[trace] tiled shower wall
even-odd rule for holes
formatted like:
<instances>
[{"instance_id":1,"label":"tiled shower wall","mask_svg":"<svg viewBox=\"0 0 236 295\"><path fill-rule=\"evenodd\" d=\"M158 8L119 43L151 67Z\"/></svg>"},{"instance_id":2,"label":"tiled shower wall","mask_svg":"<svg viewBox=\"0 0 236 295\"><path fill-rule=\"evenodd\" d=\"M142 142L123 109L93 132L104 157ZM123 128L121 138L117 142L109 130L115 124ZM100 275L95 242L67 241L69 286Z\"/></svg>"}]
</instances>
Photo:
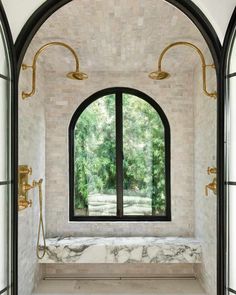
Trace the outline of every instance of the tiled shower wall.
<instances>
[{"instance_id":1,"label":"tiled shower wall","mask_svg":"<svg viewBox=\"0 0 236 295\"><path fill-rule=\"evenodd\" d=\"M31 98L24 100L21 99L21 90L29 91L31 87L31 71L29 70L26 72L22 72L20 77L19 86L19 165L29 165L32 169L32 176L29 176L29 183L32 184L33 179L38 180L43 177L43 192L45 192L45 121L43 101L45 87L44 89L43 75L37 75L37 93ZM28 197L32 200L33 204L31 208L28 208L19 212L18 218L18 295L31 295L33 289L39 280L41 272L41 267L36 256L36 249L39 214L39 208L38 189L36 188L29 192ZM33 44L28 52L27 61L31 61L32 57L31 52L35 52Z\"/></svg>"},{"instance_id":2,"label":"tiled shower wall","mask_svg":"<svg viewBox=\"0 0 236 295\"><path fill-rule=\"evenodd\" d=\"M213 179L206 174L207 166L215 166L216 136L216 102L203 95L201 90L202 86L200 68L196 68L194 75L190 73L183 73L178 76L172 76L169 80L157 82L147 78L147 73L133 73L107 72L97 72L89 73L89 79L85 81L73 81L65 78L64 71L58 72L47 72L47 79L43 80L43 70L38 67L37 94L26 101L19 100L19 158L20 164L29 164L33 169L31 180L44 177L46 164L46 220L48 236L62 235L105 236L138 236L163 235L193 236L195 231L197 238L202 240L204 264L197 268L198 275L203 285L209 294L215 294L216 244L216 197L211 192L207 199L204 195L204 186ZM68 126L73 113L81 102L92 94L101 89L115 86L120 86L136 88L148 94L158 102L168 117L171 128L171 177L172 199L172 222L144 222L138 224L134 223L68 223ZM39 208L37 190L30 193L34 206L19 213L19 294L29 295L40 275L40 269L37 263L36 254L36 245ZM20 83L20 90L29 89L30 76L23 72ZM209 79L210 83L209 88L215 88L214 74ZM29 284L25 284L26 277ZM27 56L27 61L32 58Z\"/></svg>"},{"instance_id":3,"label":"tiled shower wall","mask_svg":"<svg viewBox=\"0 0 236 295\"><path fill-rule=\"evenodd\" d=\"M47 236L63 236L68 235L93 236L194 236L194 205L193 182L193 103L192 74L186 73L179 75L173 75L171 79L164 81L154 81L148 78L146 72L89 72L89 79L84 81L74 81L65 78L65 69L60 72L47 72L47 77L44 88L48 90L45 99L46 121L46 211ZM68 205L69 201L68 146L68 127L73 114L82 101L94 93L102 89L117 86L121 86L133 88L143 91L157 101L167 115L171 129L171 160L172 222L142 222L138 223L130 222L79 222L75 223L69 222L69 214Z\"/></svg>"},{"instance_id":4,"label":"tiled shower wall","mask_svg":"<svg viewBox=\"0 0 236 295\"><path fill-rule=\"evenodd\" d=\"M194 140L194 166L195 200L195 236L202 242L203 256L203 263L197 267L197 272L202 285L209 295L216 295L216 249L217 241L216 218L216 204L217 196L213 194L213 192L209 190L209 195L205 197L205 185L211 182L216 175L209 176L207 173L207 166L216 167L216 149L217 129L216 125L217 105L217 101L204 95L201 90L202 88L202 78L199 74L201 70L200 66L196 68L194 75L194 126L195 133ZM207 84L210 91L216 90L216 80L215 71L209 68L208 71ZM206 61L210 62L213 59L205 52Z\"/></svg>"}]
</instances>

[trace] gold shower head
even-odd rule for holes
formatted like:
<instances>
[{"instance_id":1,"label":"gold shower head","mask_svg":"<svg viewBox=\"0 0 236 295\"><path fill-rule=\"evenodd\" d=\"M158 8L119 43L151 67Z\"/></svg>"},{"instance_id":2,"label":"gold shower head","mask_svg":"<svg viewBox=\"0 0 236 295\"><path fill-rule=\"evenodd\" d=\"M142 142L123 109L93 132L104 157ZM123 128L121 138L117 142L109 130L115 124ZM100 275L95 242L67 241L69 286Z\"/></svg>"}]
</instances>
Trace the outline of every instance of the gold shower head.
<instances>
[{"instance_id":1,"label":"gold shower head","mask_svg":"<svg viewBox=\"0 0 236 295\"><path fill-rule=\"evenodd\" d=\"M84 80L88 78L88 75L82 72L78 71L71 71L73 72L69 72L66 76L71 79L78 80Z\"/></svg>"},{"instance_id":2,"label":"gold shower head","mask_svg":"<svg viewBox=\"0 0 236 295\"><path fill-rule=\"evenodd\" d=\"M162 71L160 68L159 70L151 72L149 75L150 78L154 80L162 80L166 79L170 77L170 74L168 72Z\"/></svg>"},{"instance_id":3,"label":"gold shower head","mask_svg":"<svg viewBox=\"0 0 236 295\"><path fill-rule=\"evenodd\" d=\"M148 75L150 79L159 80L163 80L170 77L169 73L162 70L162 60L166 52L171 48L175 46L181 45L190 47L194 49L199 55L201 60L202 66L202 73L203 87L203 91L206 95L215 99L217 97L217 93L216 91L212 92L207 91L206 80L206 68L208 67L215 68L215 65L213 64L208 65L206 64L204 56L201 50L195 45L189 42L183 41L178 41L180 42L176 42L172 43L166 47L164 49L161 53L157 62L157 70L152 72Z\"/></svg>"},{"instance_id":4,"label":"gold shower head","mask_svg":"<svg viewBox=\"0 0 236 295\"><path fill-rule=\"evenodd\" d=\"M44 50L51 46L58 45L56 46L61 46L66 48L71 52L74 57L75 61L75 71L72 71L67 74L67 77L71 79L78 80L84 80L88 78L87 74L83 73L79 71L79 58L77 54L74 49L65 43L61 42L49 42L41 47L36 53L34 56L33 60L33 64L31 65L22 64L22 69L25 70L29 68L33 69L32 70L32 87L30 92L27 92L23 91L22 94L22 99L25 99L34 95L36 90L36 63L39 56Z\"/></svg>"}]
</instances>

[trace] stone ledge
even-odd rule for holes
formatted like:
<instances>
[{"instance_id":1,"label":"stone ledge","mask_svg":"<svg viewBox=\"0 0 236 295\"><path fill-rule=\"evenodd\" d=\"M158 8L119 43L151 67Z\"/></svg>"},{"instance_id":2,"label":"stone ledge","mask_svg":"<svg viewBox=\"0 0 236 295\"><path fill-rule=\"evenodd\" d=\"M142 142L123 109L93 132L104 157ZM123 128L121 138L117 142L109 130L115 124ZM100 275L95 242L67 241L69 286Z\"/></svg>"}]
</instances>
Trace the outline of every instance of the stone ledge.
<instances>
[{"instance_id":1,"label":"stone ledge","mask_svg":"<svg viewBox=\"0 0 236 295\"><path fill-rule=\"evenodd\" d=\"M201 263L201 245L199 241L193 238L167 237L108 237L104 238L100 237L60 237L56 238L50 238L46 239L47 249L46 253L43 259L38 261L41 263Z\"/></svg>"}]
</instances>

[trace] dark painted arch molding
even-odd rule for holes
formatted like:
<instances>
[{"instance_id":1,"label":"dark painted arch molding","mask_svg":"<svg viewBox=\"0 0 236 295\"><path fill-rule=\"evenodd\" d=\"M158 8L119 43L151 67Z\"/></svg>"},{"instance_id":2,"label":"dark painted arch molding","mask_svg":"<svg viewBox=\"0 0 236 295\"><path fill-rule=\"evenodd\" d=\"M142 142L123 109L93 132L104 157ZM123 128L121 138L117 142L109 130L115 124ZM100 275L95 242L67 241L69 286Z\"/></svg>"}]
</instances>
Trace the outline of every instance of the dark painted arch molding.
<instances>
[{"instance_id":1,"label":"dark painted arch molding","mask_svg":"<svg viewBox=\"0 0 236 295\"><path fill-rule=\"evenodd\" d=\"M5 182L5 184L13 184L12 191L9 202L11 203L11 211L9 217L11 217L11 224L10 243L11 249L9 254L11 255L11 265L9 270L11 271L11 276L9 281L10 285L6 289L6 294L9 287L13 291L10 294L17 295L18 281L17 263L18 255L18 202L17 198L18 182L18 155L17 136L18 138L17 127L18 116L17 107L18 96L17 87L17 71L16 67L17 63L16 59L14 43L13 41L9 23L2 3L0 0L0 18L2 27L8 48L8 52L10 63L10 77L9 81L12 81L11 86L11 92L12 102L9 110L11 117L11 129L7 132L11 132L11 162L10 166L11 176L11 180ZM1 294L4 293L4 290L1 290Z\"/></svg>"},{"instance_id":2,"label":"dark painted arch molding","mask_svg":"<svg viewBox=\"0 0 236 295\"><path fill-rule=\"evenodd\" d=\"M222 56L221 63L221 68L223 71L223 76L225 77L227 73L226 72L227 67L228 69L227 61L229 50L232 40L233 35L236 28L236 6L235 8L232 15L226 32L223 44Z\"/></svg>"},{"instance_id":3,"label":"dark painted arch molding","mask_svg":"<svg viewBox=\"0 0 236 295\"><path fill-rule=\"evenodd\" d=\"M217 89L218 93L217 106L217 151L218 183L217 218L217 295L224 295L225 291L225 281L224 240L224 207L223 203L224 197L224 86L222 82L223 78L222 62L222 48L218 37L212 25L202 11L191 0L164 0L182 11L197 27L206 41L213 57L216 66L217 78ZM16 41L15 46L16 54L18 65L18 74L19 76L20 67L27 49L33 37L42 24L56 11L66 4L73 0L48 0L38 8L30 17L22 29ZM17 103L15 106L15 112L17 115Z\"/></svg>"},{"instance_id":4,"label":"dark painted arch molding","mask_svg":"<svg viewBox=\"0 0 236 295\"><path fill-rule=\"evenodd\" d=\"M227 215L226 210L227 206L226 195L225 191L227 190L227 185L236 185L236 183L232 182L228 182L224 177L228 168L227 166L227 162L222 160L222 166L220 166L222 169L220 177L222 177L221 181L225 184L218 189L222 189L221 194L218 201L218 253L218 267L221 266L222 270L218 271L218 280L223 282L220 287L218 295L225 294L226 290L228 286L227 277ZM222 98L219 103L218 108L222 108L223 113L225 109L225 114L227 114L227 100L228 100L226 92L227 86L227 78L229 78L227 71L228 67L228 57L230 53L230 49L233 36L234 32L236 29L236 5L231 17L225 36L223 44L222 53L220 64L219 85L220 92L219 95ZM224 147L219 149L218 156L220 158L228 156L225 154ZM224 145L224 135L222 130L220 137L220 139L222 135L222 141L221 145ZM227 289L233 294L234 292L233 290ZM222 126L225 127L227 130L227 126Z\"/></svg>"}]
</instances>

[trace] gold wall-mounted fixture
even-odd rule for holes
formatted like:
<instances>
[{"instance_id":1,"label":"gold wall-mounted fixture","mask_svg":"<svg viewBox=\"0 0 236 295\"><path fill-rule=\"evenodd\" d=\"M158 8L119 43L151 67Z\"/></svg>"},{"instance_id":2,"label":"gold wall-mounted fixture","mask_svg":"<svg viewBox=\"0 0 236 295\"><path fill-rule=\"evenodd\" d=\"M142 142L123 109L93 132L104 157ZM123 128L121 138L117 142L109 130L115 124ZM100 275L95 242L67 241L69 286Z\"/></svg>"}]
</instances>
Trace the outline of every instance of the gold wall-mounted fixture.
<instances>
[{"instance_id":1,"label":"gold wall-mounted fixture","mask_svg":"<svg viewBox=\"0 0 236 295\"><path fill-rule=\"evenodd\" d=\"M28 197L28 191L33 188L33 185L30 185L28 182L29 175L32 175L32 168L31 168L26 165L20 165L18 168L18 210L20 211L27 208L32 206L32 200L29 200Z\"/></svg>"},{"instance_id":2,"label":"gold wall-mounted fixture","mask_svg":"<svg viewBox=\"0 0 236 295\"><path fill-rule=\"evenodd\" d=\"M217 194L217 179L218 178L214 177L212 182L206 185L205 188L205 195L208 196L208 190L212 190L215 195ZM208 167L207 169L207 173L208 175L217 174L217 168L215 167Z\"/></svg>"},{"instance_id":3,"label":"gold wall-mounted fixture","mask_svg":"<svg viewBox=\"0 0 236 295\"><path fill-rule=\"evenodd\" d=\"M18 170L18 210L20 211L32 206L32 200L29 200L28 197L28 193L30 190L35 188L38 184L35 180L31 183L33 184L29 184L29 176L32 175L32 168L26 165L19 165Z\"/></svg>"},{"instance_id":4,"label":"gold wall-mounted fixture","mask_svg":"<svg viewBox=\"0 0 236 295\"><path fill-rule=\"evenodd\" d=\"M61 46L66 48L71 52L75 59L76 66L75 71L68 72L66 76L71 79L79 80L83 80L88 78L87 74L80 72L79 67L79 58L74 49L68 45L62 42L49 42L41 47L36 53L34 56L32 65L30 65L22 64L22 69L25 70L29 68L33 69L32 70L32 88L30 92L27 92L23 91L22 94L22 99L25 99L34 95L35 94L36 86L36 63L39 56L43 51L49 47L56 45L57 46Z\"/></svg>"},{"instance_id":5,"label":"gold wall-mounted fixture","mask_svg":"<svg viewBox=\"0 0 236 295\"><path fill-rule=\"evenodd\" d=\"M28 165L19 165L18 170L18 196L19 194L18 201L18 210L20 211L32 206L32 200L28 200L28 191L34 188L38 187L39 191L39 210L40 208L38 231L37 244L37 248L36 252L38 259L42 259L46 253L46 243L44 226L43 217L43 205L42 188L43 178L38 181L33 180L32 184L28 183L29 179L29 175L32 175L32 168L27 166ZM40 244L40 235L42 232L43 243L43 247L40 247L39 242ZM40 250L43 250L42 254L41 255Z\"/></svg>"},{"instance_id":6,"label":"gold wall-mounted fixture","mask_svg":"<svg viewBox=\"0 0 236 295\"><path fill-rule=\"evenodd\" d=\"M206 64L204 56L201 50L195 45L189 42L183 41L179 41L181 42L175 42L169 45L162 51L158 60L158 67L157 71L154 71L149 74L149 78L156 80L162 80L167 78L171 75L167 72L162 70L162 60L165 54L170 48L181 45L183 46L187 46L193 48L199 55L201 60L202 66L202 72L203 88L204 94L212 98L216 99L217 95L217 92L208 92L206 84L206 68L209 67L215 69L215 65L213 64L208 65Z\"/></svg>"},{"instance_id":7,"label":"gold wall-mounted fixture","mask_svg":"<svg viewBox=\"0 0 236 295\"><path fill-rule=\"evenodd\" d=\"M208 196L208 191L209 189L212 190L215 195L216 195L217 191L217 182L216 177L215 177L212 182L206 185L205 188L205 195Z\"/></svg>"},{"instance_id":8,"label":"gold wall-mounted fixture","mask_svg":"<svg viewBox=\"0 0 236 295\"><path fill-rule=\"evenodd\" d=\"M217 172L217 168L215 167L208 167L207 170L207 174L209 175L218 173Z\"/></svg>"}]
</instances>

